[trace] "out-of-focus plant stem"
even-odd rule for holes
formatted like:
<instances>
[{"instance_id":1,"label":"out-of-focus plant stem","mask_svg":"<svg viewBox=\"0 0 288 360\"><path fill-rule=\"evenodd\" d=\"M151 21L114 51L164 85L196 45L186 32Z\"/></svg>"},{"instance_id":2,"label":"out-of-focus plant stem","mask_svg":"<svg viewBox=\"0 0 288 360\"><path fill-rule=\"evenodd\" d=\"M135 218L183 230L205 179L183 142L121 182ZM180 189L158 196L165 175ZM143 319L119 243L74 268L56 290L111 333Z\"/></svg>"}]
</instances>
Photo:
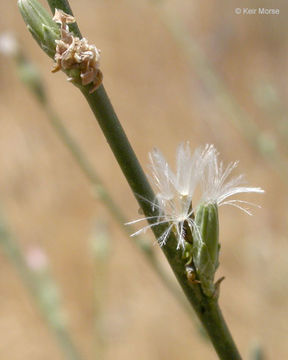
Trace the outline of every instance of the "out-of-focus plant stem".
<instances>
[{"instance_id":1,"label":"out-of-focus plant stem","mask_svg":"<svg viewBox=\"0 0 288 360\"><path fill-rule=\"evenodd\" d=\"M195 40L193 39L185 25L177 16L164 8L162 1L153 0L154 5L158 7L159 16L167 28L186 55L188 60L196 71L199 77L204 84L212 93L216 102L219 106L227 114L227 118L237 129L251 145L264 159L268 161L271 167L275 169L284 180L288 181L288 172L286 160L274 144L271 144L270 140L265 138L259 128L248 113L243 109L236 99L227 88L224 82L214 69L207 57Z\"/></svg>"},{"instance_id":2,"label":"out-of-focus plant stem","mask_svg":"<svg viewBox=\"0 0 288 360\"><path fill-rule=\"evenodd\" d=\"M93 230L91 237L91 244L94 267L94 320L95 340L94 340L96 359L101 360L105 359L106 341L103 320L105 321L105 309L104 309L107 291L107 286L108 264L110 252L110 247L111 239L104 221L97 221Z\"/></svg>"},{"instance_id":3,"label":"out-of-focus plant stem","mask_svg":"<svg viewBox=\"0 0 288 360\"><path fill-rule=\"evenodd\" d=\"M265 360L265 357L264 353L263 348L259 346L255 346L255 347L252 351L252 353L250 359L253 360Z\"/></svg>"},{"instance_id":4,"label":"out-of-focus plant stem","mask_svg":"<svg viewBox=\"0 0 288 360\"><path fill-rule=\"evenodd\" d=\"M80 148L77 143L73 138L62 121L58 116L54 110L49 102L43 103L43 108L47 115L47 117L54 130L61 140L62 142L68 149L82 171L88 179L94 188L94 192L95 196L101 200L107 207L114 217L120 224L124 224L126 220L121 210L114 201L107 190L96 172Z\"/></svg>"},{"instance_id":5,"label":"out-of-focus plant stem","mask_svg":"<svg viewBox=\"0 0 288 360\"><path fill-rule=\"evenodd\" d=\"M42 295L43 285L39 278L34 276L32 271L27 264L25 256L20 246L8 229L4 221L2 214L0 214L0 244L4 252L16 269L19 275L22 279L25 285L33 297L37 306L51 331L56 339L67 360L80 360L84 359L74 343L68 330L64 324L55 321L52 314L43 306Z\"/></svg>"}]
</instances>

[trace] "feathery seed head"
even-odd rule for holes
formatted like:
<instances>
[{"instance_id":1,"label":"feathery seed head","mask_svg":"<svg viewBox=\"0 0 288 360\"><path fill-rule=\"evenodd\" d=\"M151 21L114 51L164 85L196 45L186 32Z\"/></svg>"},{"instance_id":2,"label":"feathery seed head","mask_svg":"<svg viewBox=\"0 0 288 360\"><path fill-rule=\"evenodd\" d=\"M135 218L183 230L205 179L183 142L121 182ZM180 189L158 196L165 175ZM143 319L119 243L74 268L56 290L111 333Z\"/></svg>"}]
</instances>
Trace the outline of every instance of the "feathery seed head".
<instances>
[{"instance_id":1,"label":"feathery seed head","mask_svg":"<svg viewBox=\"0 0 288 360\"><path fill-rule=\"evenodd\" d=\"M216 254L214 250L218 248L218 212L217 207L225 204L234 206L239 208L245 212L251 214L242 204L251 204L245 201L226 199L236 194L253 192L260 193L265 192L260 188L239 186L243 181L243 175L233 177L229 180L228 178L233 170L237 165L237 163L230 163L224 170L223 163L218 161L218 153L213 145L207 145L203 148L196 149L192 155L189 143L181 143L177 150L176 159L176 172L173 172L163 155L158 149L154 149L149 155L153 179L157 192L155 200L152 204L152 208L158 210L158 215L148 218L144 218L132 221L129 224L137 223L146 219L153 222L131 235L133 236L137 235L152 227L162 224L166 224L167 228L158 239L160 246L165 245L170 233L174 232L177 237L178 242L177 249L181 248L184 249L188 242L193 243L206 241L202 235L207 232L202 225L200 226L202 214L211 214L210 218L215 220L209 222L205 221L209 229L209 234L212 233L211 228L215 228L215 240L211 246L214 247L212 252L214 259L211 266L216 268ZM202 196L199 205L195 207L192 203L195 190L198 185L201 185L202 191ZM216 212L217 216L212 216ZM195 240L198 235L198 241Z\"/></svg>"}]
</instances>

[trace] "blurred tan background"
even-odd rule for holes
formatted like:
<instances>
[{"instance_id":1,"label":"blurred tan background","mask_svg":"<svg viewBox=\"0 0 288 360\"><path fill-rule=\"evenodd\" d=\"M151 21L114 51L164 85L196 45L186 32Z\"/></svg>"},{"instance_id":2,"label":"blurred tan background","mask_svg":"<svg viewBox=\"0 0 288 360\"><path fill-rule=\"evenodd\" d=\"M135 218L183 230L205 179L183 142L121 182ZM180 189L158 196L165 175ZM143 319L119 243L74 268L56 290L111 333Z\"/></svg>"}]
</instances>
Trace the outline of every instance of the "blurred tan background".
<instances>
[{"instance_id":1,"label":"blurred tan background","mask_svg":"<svg viewBox=\"0 0 288 360\"><path fill-rule=\"evenodd\" d=\"M221 289L220 303L243 357L248 360L254 344L262 344L266 359L288 359L287 333L288 295L287 194L288 175L287 168L288 138L287 107L288 51L287 25L288 5L286 1L275 0L272 7L281 9L278 16L257 15L253 16L235 15L234 9L240 7L271 7L271 1L220 0L216 1L181 1L84 0L70 2L82 33L102 50L101 62L105 86L142 165L147 169L148 153L155 145L173 162L177 145L182 141L189 140L193 148L206 143L214 143L225 162L240 160L238 173L244 172L250 185L263 187L267 194L246 197L262 206L251 218L233 208L221 208L220 219L222 245L219 274L226 277ZM2 56L0 60L0 199L5 218L24 249L34 244L40 245L49 257L52 272L60 287L73 337L88 360L96 358L93 351L94 295L94 267L88 240L96 218L108 222L112 250L107 264L106 285L99 287L105 300L103 305L104 333L107 359L171 360L182 359L216 359L215 351L200 338L193 324L103 206L92 198L90 186L47 122L45 114L26 88L17 79L14 62ZM123 205L128 218L133 219L137 216L138 207L98 126L79 91L68 83L62 73L51 74L52 61L40 49L27 31L17 9L16 1L0 1L0 31L12 30L31 59L36 63L45 80L51 101L104 180L118 204ZM41 318L30 297L10 262L1 251L0 265L0 359L59 360L64 358ZM205 63L203 54L231 96L240 106L232 105ZM171 29L180 29L175 21L185 28L187 38ZM156 247L164 267L165 261Z\"/></svg>"}]
</instances>

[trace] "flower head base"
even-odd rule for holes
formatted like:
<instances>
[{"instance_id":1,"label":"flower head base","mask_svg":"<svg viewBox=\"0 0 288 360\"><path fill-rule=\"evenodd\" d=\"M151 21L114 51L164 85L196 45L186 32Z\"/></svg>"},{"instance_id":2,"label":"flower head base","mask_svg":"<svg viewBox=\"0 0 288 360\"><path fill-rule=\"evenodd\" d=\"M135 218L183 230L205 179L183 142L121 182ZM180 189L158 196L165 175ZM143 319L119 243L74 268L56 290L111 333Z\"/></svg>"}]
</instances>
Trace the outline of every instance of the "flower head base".
<instances>
[{"instance_id":1,"label":"flower head base","mask_svg":"<svg viewBox=\"0 0 288 360\"><path fill-rule=\"evenodd\" d=\"M165 245L170 233L174 232L177 238L177 249L182 248L183 250L188 242L193 243L193 237L198 237L198 243L204 240L199 227L199 221L195 222L195 217L200 209L207 205L216 205L216 211L218 206L226 204L235 206L250 214L248 210L238 203L250 204L248 202L237 200L227 200L230 196L241 193L250 192L262 193L264 192L261 188L239 186L243 180L242 175L226 180L238 163L231 163L224 171L222 162L218 163L218 153L213 145L207 145L203 148L199 148L192 154L190 150L189 143L182 144L178 147L176 159L176 173L173 172L164 157L158 149L154 149L149 155L151 164L153 179L156 187L158 191L155 200L152 204L152 208L158 210L158 215L153 217L140 219L132 221L127 224L132 224L144 220L148 220L153 222L131 235L134 236L139 234L154 226L162 224L167 224L167 228L158 239L160 246ZM195 189L201 183L202 191L202 196L199 205L195 207L192 203ZM214 259L218 258L218 254L214 247ZM215 260L213 265L216 269ZM217 227L218 225L218 214L217 216ZM218 247L218 241L216 247Z\"/></svg>"},{"instance_id":2,"label":"flower head base","mask_svg":"<svg viewBox=\"0 0 288 360\"><path fill-rule=\"evenodd\" d=\"M215 291L214 280L215 273L219 264L219 250L220 252L219 236L218 208L216 204L202 204L197 209L195 220L196 225L193 234L192 254L189 255L193 257L193 264L197 273L198 279L201 283L201 287L205 295L210 297L214 295Z\"/></svg>"},{"instance_id":3,"label":"flower head base","mask_svg":"<svg viewBox=\"0 0 288 360\"><path fill-rule=\"evenodd\" d=\"M68 24L74 23L75 21L74 17L65 13L61 10L55 9L55 13L53 20L61 25L61 39L56 41L56 53L54 58L56 63L52 71L55 72L61 69L65 71L75 69L80 71L80 75L81 81L84 86L92 83L93 85L89 92L92 93L98 88L102 81L103 76L99 68L100 52L95 45L90 45L85 38L80 39L74 36L72 32L70 32ZM69 77L68 80L73 81L74 77Z\"/></svg>"}]
</instances>

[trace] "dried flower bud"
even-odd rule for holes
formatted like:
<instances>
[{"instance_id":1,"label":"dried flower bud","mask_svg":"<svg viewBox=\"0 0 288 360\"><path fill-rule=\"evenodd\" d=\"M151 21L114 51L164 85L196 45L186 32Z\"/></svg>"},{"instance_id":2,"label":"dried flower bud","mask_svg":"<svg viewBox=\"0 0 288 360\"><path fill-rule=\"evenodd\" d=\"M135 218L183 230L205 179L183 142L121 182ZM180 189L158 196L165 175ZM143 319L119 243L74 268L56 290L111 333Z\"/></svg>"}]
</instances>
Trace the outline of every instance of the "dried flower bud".
<instances>
[{"instance_id":1,"label":"dried flower bud","mask_svg":"<svg viewBox=\"0 0 288 360\"><path fill-rule=\"evenodd\" d=\"M18 6L22 16L26 24L28 29L31 33L34 38L45 52L52 58L55 56L56 46L55 40L60 39L60 32L58 27L49 14L42 6L37 0L18 0Z\"/></svg>"},{"instance_id":2,"label":"dried flower bud","mask_svg":"<svg viewBox=\"0 0 288 360\"><path fill-rule=\"evenodd\" d=\"M84 86L92 84L90 93L94 92L101 84L103 78L102 73L99 68L100 52L95 45L90 45L86 39L77 37L69 30L68 24L72 24L76 21L73 16L65 13L61 10L55 8L55 14L53 19L43 7L39 4L37 0L18 0L18 5L23 18L28 28L32 35L41 47L48 55L54 59L56 63L51 72L55 72L61 69L68 75L68 80L72 81L76 84ZM56 24L60 24L60 29Z\"/></svg>"},{"instance_id":3,"label":"dried flower bud","mask_svg":"<svg viewBox=\"0 0 288 360\"><path fill-rule=\"evenodd\" d=\"M99 68L100 52L95 45L90 45L85 38L80 39L71 32L69 30L68 24L74 23L75 21L74 17L65 13L61 10L55 8L55 13L53 20L61 25L61 39L56 41L56 53L54 58L56 63L52 71L55 72L61 69L65 71L75 69L80 71L80 76L82 85L94 84L90 90L90 94L98 88L102 81L103 76ZM75 80L71 75L68 80L72 81Z\"/></svg>"},{"instance_id":4,"label":"dried flower bud","mask_svg":"<svg viewBox=\"0 0 288 360\"><path fill-rule=\"evenodd\" d=\"M193 240L193 262L195 266L198 278L200 281L202 289L205 295L210 297L214 295L215 290L214 283L214 276L219 263L219 233L218 212L218 208L216 204L201 204L196 211L195 221L196 225L194 229Z\"/></svg>"}]
</instances>

